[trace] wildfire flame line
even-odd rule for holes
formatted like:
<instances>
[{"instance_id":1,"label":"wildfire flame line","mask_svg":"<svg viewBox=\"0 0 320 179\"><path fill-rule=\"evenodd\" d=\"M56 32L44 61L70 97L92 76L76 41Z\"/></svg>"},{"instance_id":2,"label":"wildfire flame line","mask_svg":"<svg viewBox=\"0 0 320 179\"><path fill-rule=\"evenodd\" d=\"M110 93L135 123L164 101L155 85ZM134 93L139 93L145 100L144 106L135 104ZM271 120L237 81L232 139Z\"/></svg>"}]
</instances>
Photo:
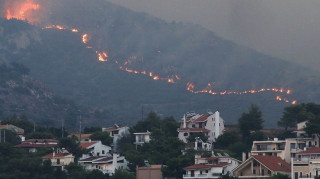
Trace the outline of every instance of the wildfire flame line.
<instances>
[{"instance_id":1,"label":"wildfire flame line","mask_svg":"<svg viewBox=\"0 0 320 179\"><path fill-rule=\"evenodd\" d=\"M236 95L251 94L260 93L268 91L289 95L293 92L289 89L286 90L281 88L280 89L276 88L263 88L255 90L235 91L223 91L217 92L212 89L213 84L209 83L208 83L207 87L201 90L195 90L195 86L192 82L187 82L186 89L190 92L195 94L204 93L210 94L213 95ZM130 65L132 62L132 60L136 60L138 58L135 56L131 56L129 59L124 61L121 66L120 61L114 60L116 61L112 61L117 65L120 70L130 73L139 75L138 74L147 76L154 80L163 80L168 82L169 83L175 83L182 79L177 75L172 75L169 77L160 77L159 75L155 75L153 72L144 70L142 71L131 69L126 66ZM69 30L72 32L77 32L75 33L81 32L77 29L73 28L69 28L59 25L49 25L42 29L52 29L65 30ZM110 62L108 58L109 57L107 52L105 51L96 51L97 57L100 62ZM276 97L277 102L278 101L282 101L288 103L295 104L298 102L295 100L291 100L291 101L278 95ZM82 36L82 42L87 45L89 41L89 35L85 32ZM87 46L87 48L92 48L91 46Z\"/></svg>"},{"instance_id":2,"label":"wildfire flame line","mask_svg":"<svg viewBox=\"0 0 320 179\"><path fill-rule=\"evenodd\" d=\"M32 21L36 21L33 19L30 18L32 17L26 17L28 16L30 12L41 9L40 8L40 4L34 3L33 0L28 0L24 3L19 4L19 6L9 7L11 8L6 9L6 19L11 20L9 19L27 20Z\"/></svg>"}]
</instances>

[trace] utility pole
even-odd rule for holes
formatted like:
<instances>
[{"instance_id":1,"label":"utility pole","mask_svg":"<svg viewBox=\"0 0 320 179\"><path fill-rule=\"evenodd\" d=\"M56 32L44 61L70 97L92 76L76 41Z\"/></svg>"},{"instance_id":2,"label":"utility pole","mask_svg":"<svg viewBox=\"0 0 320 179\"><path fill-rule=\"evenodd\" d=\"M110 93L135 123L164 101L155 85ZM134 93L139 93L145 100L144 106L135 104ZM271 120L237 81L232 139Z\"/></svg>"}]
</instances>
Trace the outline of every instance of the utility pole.
<instances>
[{"instance_id":1,"label":"utility pole","mask_svg":"<svg viewBox=\"0 0 320 179\"><path fill-rule=\"evenodd\" d=\"M80 141L80 143L82 138L81 137L82 128L82 124L81 113L80 116L80 134L79 132Z\"/></svg>"},{"instance_id":2,"label":"utility pole","mask_svg":"<svg viewBox=\"0 0 320 179\"><path fill-rule=\"evenodd\" d=\"M144 107L142 103L141 115L142 117L141 121L142 120L144 119Z\"/></svg>"},{"instance_id":3,"label":"utility pole","mask_svg":"<svg viewBox=\"0 0 320 179\"><path fill-rule=\"evenodd\" d=\"M62 130L61 134L63 135L61 135L63 139L64 137L64 119L63 116L61 120L62 122L62 126L61 130Z\"/></svg>"}]
</instances>

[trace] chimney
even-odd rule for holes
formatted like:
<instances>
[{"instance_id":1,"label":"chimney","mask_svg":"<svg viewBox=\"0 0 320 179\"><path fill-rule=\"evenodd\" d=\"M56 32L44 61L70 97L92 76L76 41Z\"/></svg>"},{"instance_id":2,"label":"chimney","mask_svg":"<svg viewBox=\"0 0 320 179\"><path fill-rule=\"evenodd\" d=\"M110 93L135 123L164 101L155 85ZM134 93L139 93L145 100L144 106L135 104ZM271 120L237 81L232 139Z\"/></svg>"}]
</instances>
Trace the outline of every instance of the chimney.
<instances>
[{"instance_id":1,"label":"chimney","mask_svg":"<svg viewBox=\"0 0 320 179\"><path fill-rule=\"evenodd\" d=\"M198 160L201 158L201 155L197 154L195 154L195 164L199 164Z\"/></svg>"},{"instance_id":2,"label":"chimney","mask_svg":"<svg viewBox=\"0 0 320 179\"><path fill-rule=\"evenodd\" d=\"M220 120L220 116L218 111L216 111L215 114L215 138L219 138L218 137L220 134L220 125L219 127Z\"/></svg>"},{"instance_id":3,"label":"chimney","mask_svg":"<svg viewBox=\"0 0 320 179\"><path fill-rule=\"evenodd\" d=\"M117 161L119 154L115 153L113 153L113 157L112 168L113 173L115 173L115 171L117 168Z\"/></svg>"},{"instance_id":4,"label":"chimney","mask_svg":"<svg viewBox=\"0 0 320 179\"><path fill-rule=\"evenodd\" d=\"M246 161L246 153L244 152L242 152L242 162Z\"/></svg>"}]
</instances>

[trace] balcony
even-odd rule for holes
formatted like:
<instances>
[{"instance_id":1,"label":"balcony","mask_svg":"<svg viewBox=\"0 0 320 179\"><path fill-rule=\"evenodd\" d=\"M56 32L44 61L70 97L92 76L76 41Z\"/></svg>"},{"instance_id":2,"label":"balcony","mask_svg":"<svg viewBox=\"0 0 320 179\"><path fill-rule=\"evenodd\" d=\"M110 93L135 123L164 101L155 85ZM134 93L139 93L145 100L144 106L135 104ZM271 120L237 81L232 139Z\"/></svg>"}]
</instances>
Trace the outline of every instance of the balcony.
<instances>
[{"instance_id":1,"label":"balcony","mask_svg":"<svg viewBox=\"0 0 320 179\"><path fill-rule=\"evenodd\" d=\"M187 175L183 175L183 178L186 179L191 179L200 178L204 178L215 179L220 177L221 175L222 174L214 173L210 173L206 174L201 174Z\"/></svg>"}]
</instances>

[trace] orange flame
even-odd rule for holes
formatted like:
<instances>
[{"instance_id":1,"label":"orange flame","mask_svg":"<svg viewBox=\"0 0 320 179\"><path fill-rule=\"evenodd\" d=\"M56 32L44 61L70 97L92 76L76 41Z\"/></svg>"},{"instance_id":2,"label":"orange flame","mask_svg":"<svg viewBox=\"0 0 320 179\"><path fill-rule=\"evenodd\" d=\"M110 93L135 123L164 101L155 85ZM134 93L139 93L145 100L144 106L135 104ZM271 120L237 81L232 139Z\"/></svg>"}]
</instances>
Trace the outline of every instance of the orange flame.
<instances>
[{"instance_id":1,"label":"orange flame","mask_svg":"<svg viewBox=\"0 0 320 179\"><path fill-rule=\"evenodd\" d=\"M84 34L82 37L82 42L85 44L87 44L89 40L88 38L88 34Z\"/></svg>"},{"instance_id":2,"label":"orange flame","mask_svg":"<svg viewBox=\"0 0 320 179\"><path fill-rule=\"evenodd\" d=\"M33 0L27 0L26 2L18 5L13 5L9 8L6 11L6 17L9 21L9 19L28 20L30 22L35 22L38 20L34 17L31 17L31 13L36 10L38 10L40 9L40 5L33 2Z\"/></svg>"}]
</instances>

